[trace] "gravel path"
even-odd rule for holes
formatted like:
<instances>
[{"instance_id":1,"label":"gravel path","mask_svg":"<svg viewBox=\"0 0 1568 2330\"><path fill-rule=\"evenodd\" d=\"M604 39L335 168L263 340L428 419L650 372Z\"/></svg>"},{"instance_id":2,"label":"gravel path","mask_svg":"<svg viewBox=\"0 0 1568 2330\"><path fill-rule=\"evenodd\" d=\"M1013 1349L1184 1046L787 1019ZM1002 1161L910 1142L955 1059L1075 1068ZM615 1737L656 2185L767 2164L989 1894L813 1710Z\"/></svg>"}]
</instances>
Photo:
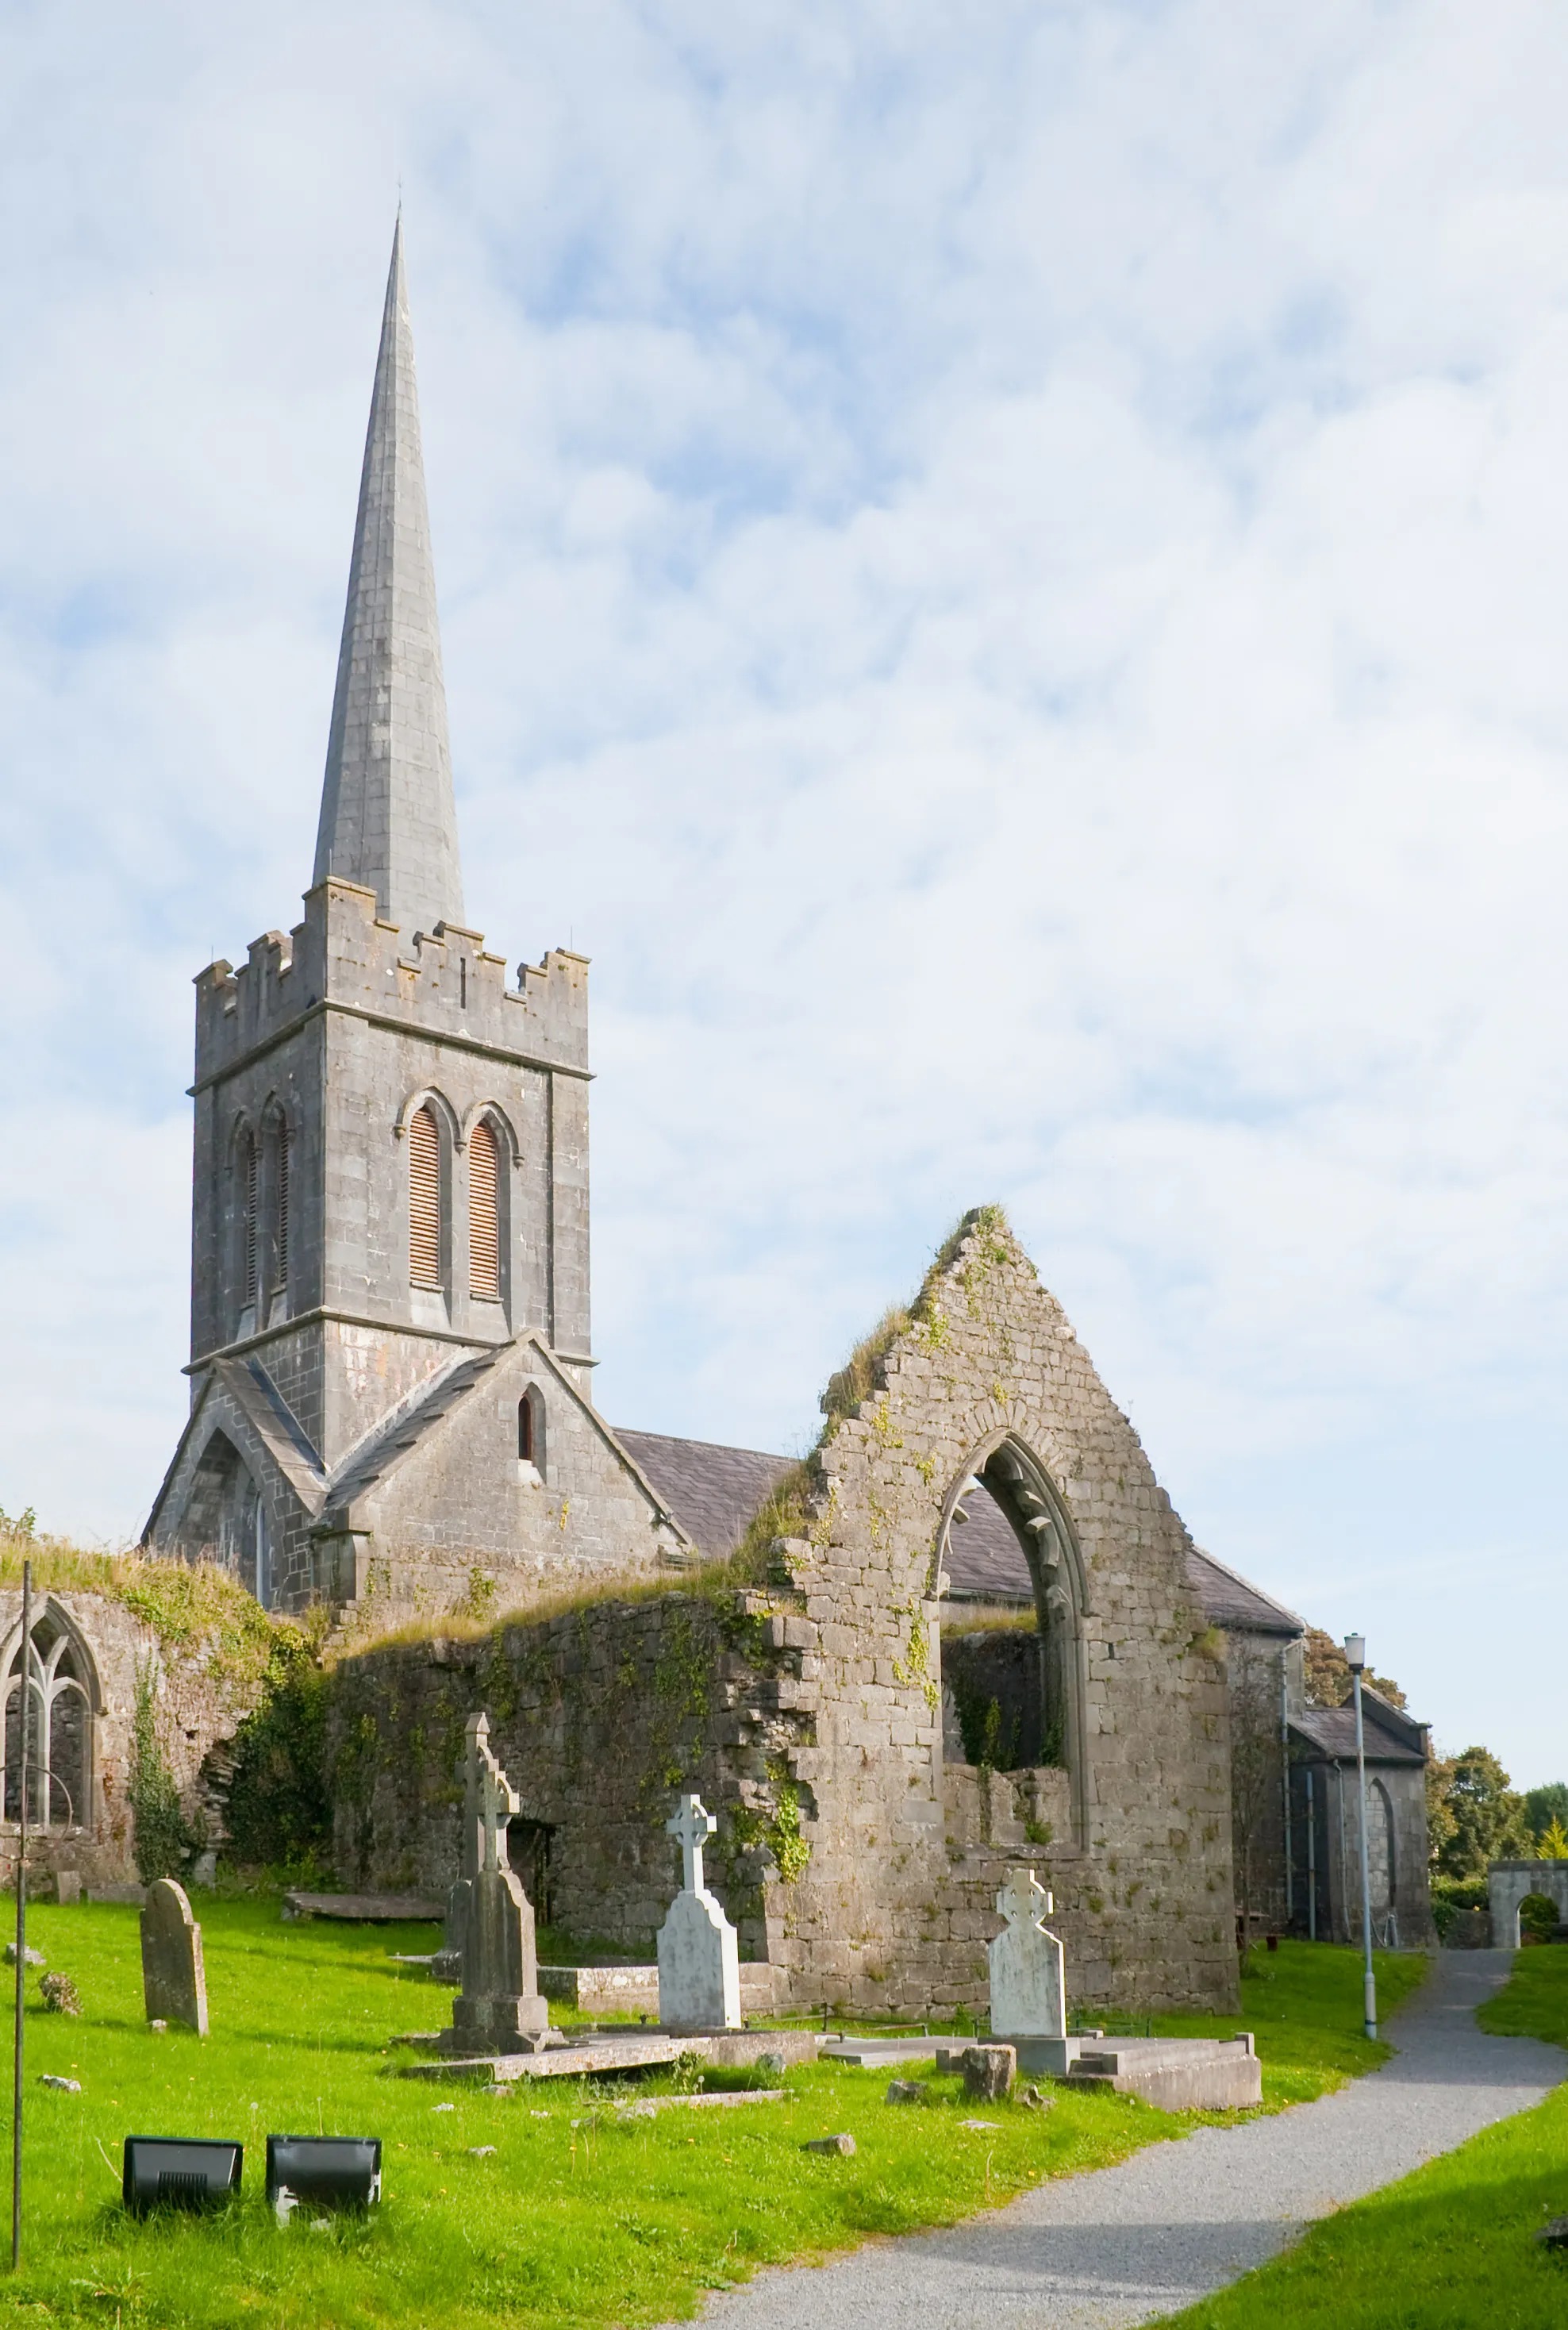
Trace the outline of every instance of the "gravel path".
<instances>
[{"instance_id":1,"label":"gravel path","mask_svg":"<svg viewBox=\"0 0 1568 2330\"><path fill-rule=\"evenodd\" d=\"M1568 2074L1568 2056L1537 2041L1488 2036L1476 2027L1471 2010L1507 1977L1509 1952L1440 1952L1431 1978L1384 2029L1398 2053L1382 2069L1316 2102L1229 2128L1204 2127L1176 2142L1151 2145L1119 2166L1047 2183L1004 2209L946 2231L874 2244L822 2268L769 2272L708 2302L700 2322L708 2330L1120 2330L1176 2311L1273 2257L1312 2219L1403 2175L1492 2123L1532 2106Z\"/></svg>"}]
</instances>

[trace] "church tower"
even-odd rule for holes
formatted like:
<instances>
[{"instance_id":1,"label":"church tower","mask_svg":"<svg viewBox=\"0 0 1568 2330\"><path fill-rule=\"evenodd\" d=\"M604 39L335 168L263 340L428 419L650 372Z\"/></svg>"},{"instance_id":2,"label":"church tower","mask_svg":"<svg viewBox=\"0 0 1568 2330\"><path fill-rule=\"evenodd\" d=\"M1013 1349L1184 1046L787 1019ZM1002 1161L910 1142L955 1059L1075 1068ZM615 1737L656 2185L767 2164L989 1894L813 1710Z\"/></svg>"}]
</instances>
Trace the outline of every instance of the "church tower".
<instances>
[{"instance_id":1,"label":"church tower","mask_svg":"<svg viewBox=\"0 0 1568 2330\"><path fill-rule=\"evenodd\" d=\"M612 1449L586 1397L590 1376L587 961L558 949L509 980L506 964L465 921L401 222L392 248L364 461L314 867L300 923L254 941L242 966L215 961L196 980L190 1421L146 1529L157 1550L222 1558L269 1604L360 1600L373 1589L422 1606L438 1571L543 1570L616 1555L603 1530L585 1546L569 1492L545 1497L545 1407L563 1401ZM450 1454L452 1416L484 1381L497 1482L475 1477L476 1451ZM630 1460L614 1448L619 1494L637 1503L636 1556L663 1520ZM505 1397L489 1378L510 1354ZM571 1432L554 1450L560 1489Z\"/></svg>"}]
</instances>

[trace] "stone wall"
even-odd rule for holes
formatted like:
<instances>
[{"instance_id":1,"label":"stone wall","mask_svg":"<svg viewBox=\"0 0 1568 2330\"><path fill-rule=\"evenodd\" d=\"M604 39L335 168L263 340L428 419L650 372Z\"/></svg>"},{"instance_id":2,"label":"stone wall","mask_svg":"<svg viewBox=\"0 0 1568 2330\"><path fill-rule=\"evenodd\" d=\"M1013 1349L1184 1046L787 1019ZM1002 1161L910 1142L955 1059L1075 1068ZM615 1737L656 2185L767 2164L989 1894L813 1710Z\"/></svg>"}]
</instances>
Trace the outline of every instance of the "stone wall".
<instances>
[{"instance_id":1,"label":"stone wall","mask_svg":"<svg viewBox=\"0 0 1568 2330\"><path fill-rule=\"evenodd\" d=\"M944 1726L944 1753L957 1762L983 1760L996 1769L1026 1768L1039 1763L1043 1747L1040 1640L1035 1630L1010 1627L942 1634L941 1656L945 1710L950 1702L950 1718Z\"/></svg>"},{"instance_id":2,"label":"stone wall","mask_svg":"<svg viewBox=\"0 0 1568 2330\"><path fill-rule=\"evenodd\" d=\"M763 1595L710 1598L675 1591L641 1601L603 1601L479 1638L390 1644L344 1657L335 1672L329 1727L336 1874L347 1887L444 1889L458 1876L464 1722L480 1708L491 1719L491 1744L520 1796L520 1820L549 1831L550 1908L556 1922L646 1959L680 1880L680 1855L663 1831L679 1789L694 1788L721 1822L707 1863L710 1882L739 1927L743 1956L767 1956L766 1873L789 1851L778 1825L789 1756L811 1732L800 1681L809 1629Z\"/></svg>"}]
</instances>

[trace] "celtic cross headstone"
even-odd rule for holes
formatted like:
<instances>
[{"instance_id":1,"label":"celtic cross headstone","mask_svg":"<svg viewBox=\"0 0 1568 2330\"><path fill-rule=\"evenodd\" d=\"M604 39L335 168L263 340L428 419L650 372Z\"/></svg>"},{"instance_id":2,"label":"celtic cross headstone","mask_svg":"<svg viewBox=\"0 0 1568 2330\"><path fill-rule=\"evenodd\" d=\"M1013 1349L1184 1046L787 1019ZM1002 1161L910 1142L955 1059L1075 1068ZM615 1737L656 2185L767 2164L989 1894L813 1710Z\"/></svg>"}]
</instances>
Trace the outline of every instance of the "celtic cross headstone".
<instances>
[{"instance_id":1,"label":"celtic cross headstone","mask_svg":"<svg viewBox=\"0 0 1568 2330\"><path fill-rule=\"evenodd\" d=\"M460 1957L462 1987L453 2005L453 2025L441 2041L448 2052L476 2055L527 2052L548 2027L548 2006L538 1992L534 1911L519 1880L509 1866L505 1823L519 1810L519 1799L488 1745L488 1719L482 1712L470 1717L466 1727L464 1870L449 1899L448 1932Z\"/></svg>"},{"instance_id":2,"label":"celtic cross headstone","mask_svg":"<svg viewBox=\"0 0 1568 2330\"><path fill-rule=\"evenodd\" d=\"M1003 1930L989 1945L991 2031L999 2038L1041 2037L1064 2041L1066 2034L1063 1946L1059 1938L1045 1928L1042 1919L1053 1911L1053 1898L1026 1868L1009 1869L995 1905L1006 1921Z\"/></svg>"},{"instance_id":3,"label":"celtic cross headstone","mask_svg":"<svg viewBox=\"0 0 1568 2330\"><path fill-rule=\"evenodd\" d=\"M680 1843L683 1858L683 1890L677 1894L657 1937L660 2024L672 2031L700 2032L741 2027L737 1936L719 1902L704 1885L704 1847L718 1825L694 1794L681 1796L675 1814L666 1824L666 1833Z\"/></svg>"}]
</instances>

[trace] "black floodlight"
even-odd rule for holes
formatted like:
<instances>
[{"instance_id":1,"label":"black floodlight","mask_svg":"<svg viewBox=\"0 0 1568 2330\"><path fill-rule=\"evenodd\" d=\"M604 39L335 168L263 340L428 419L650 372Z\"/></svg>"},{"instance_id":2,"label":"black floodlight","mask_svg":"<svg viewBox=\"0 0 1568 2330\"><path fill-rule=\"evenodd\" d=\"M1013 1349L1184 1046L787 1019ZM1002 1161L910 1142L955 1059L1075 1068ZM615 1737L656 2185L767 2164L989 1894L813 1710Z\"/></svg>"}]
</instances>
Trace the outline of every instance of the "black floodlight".
<instances>
[{"instance_id":1,"label":"black floodlight","mask_svg":"<svg viewBox=\"0 0 1568 2330\"><path fill-rule=\"evenodd\" d=\"M244 2147L238 2142L127 2136L124 2145L122 2191L125 2208L139 2215L162 2205L198 2209L219 2205L239 2193Z\"/></svg>"},{"instance_id":2,"label":"black floodlight","mask_svg":"<svg viewBox=\"0 0 1568 2330\"><path fill-rule=\"evenodd\" d=\"M280 2192L298 2201L318 2205L366 2208L379 2202L381 2195L382 2145L381 2139L269 2135L267 2141L266 2193L269 2203L276 2205Z\"/></svg>"}]
</instances>

